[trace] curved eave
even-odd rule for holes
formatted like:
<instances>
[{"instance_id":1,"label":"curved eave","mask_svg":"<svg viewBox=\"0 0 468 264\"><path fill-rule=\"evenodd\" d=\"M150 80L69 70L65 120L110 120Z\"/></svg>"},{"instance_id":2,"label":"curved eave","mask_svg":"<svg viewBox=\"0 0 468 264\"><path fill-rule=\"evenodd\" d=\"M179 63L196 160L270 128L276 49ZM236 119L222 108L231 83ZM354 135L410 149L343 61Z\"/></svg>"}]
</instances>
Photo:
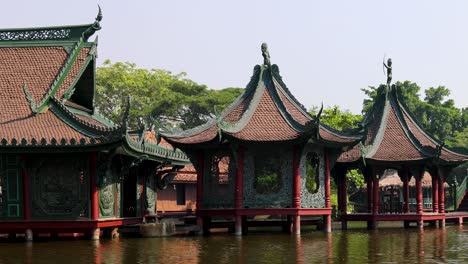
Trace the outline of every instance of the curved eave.
<instances>
[{"instance_id":1,"label":"curved eave","mask_svg":"<svg viewBox=\"0 0 468 264\"><path fill-rule=\"evenodd\" d=\"M399 98L395 95L397 105L401 115L406 114L406 116L409 120L422 136L433 144L432 148L435 152L436 150L435 146L441 146L442 144L424 130L423 130L410 111L407 110L405 105L400 102ZM442 147L442 151L450 154L459 157L459 159L449 159L443 156L439 157L436 155L430 155L430 157L442 160L444 163L448 163L455 162L462 163L468 160L468 155L461 154L449 149L445 147ZM422 147L423 144L417 139L417 137L411 130L408 123L406 121L405 117L401 116L400 120L404 123L407 132L414 140L418 142L418 145Z\"/></svg>"},{"instance_id":2,"label":"curved eave","mask_svg":"<svg viewBox=\"0 0 468 264\"><path fill-rule=\"evenodd\" d=\"M319 128L319 142L321 142L325 145L335 147L348 147L353 146L359 143L362 139L364 135L360 135L360 133L352 134L344 133L328 126L320 123ZM328 139L322 136L321 131L324 131L332 136L336 138L336 140L334 140Z\"/></svg>"},{"instance_id":3,"label":"curved eave","mask_svg":"<svg viewBox=\"0 0 468 264\"><path fill-rule=\"evenodd\" d=\"M147 155L148 159L159 162L164 163L164 162L176 165L186 165L190 163L188 158L185 153L178 150L173 150L154 144L146 142L144 143L134 140L127 134L123 142L122 146L122 150L129 155L136 157Z\"/></svg>"}]
</instances>

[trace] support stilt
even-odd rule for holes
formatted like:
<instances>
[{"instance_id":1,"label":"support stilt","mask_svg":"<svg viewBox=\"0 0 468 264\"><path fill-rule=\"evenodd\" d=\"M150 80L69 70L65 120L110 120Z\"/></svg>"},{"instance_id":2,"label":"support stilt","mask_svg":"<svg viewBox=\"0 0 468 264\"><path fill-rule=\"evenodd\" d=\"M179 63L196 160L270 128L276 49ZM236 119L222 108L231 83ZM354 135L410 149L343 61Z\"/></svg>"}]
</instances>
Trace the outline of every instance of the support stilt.
<instances>
[{"instance_id":1,"label":"support stilt","mask_svg":"<svg viewBox=\"0 0 468 264\"><path fill-rule=\"evenodd\" d=\"M91 240L99 240L100 238L100 228L94 228L93 230L92 228L91 235Z\"/></svg>"},{"instance_id":2,"label":"support stilt","mask_svg":"<svg viewBox=\"0 0 468 264\"><path fill-rule=\"evenodd\" d=\"M25 241L30 242L34 241L33 240L33 233L31 229L27 229L25 232Z\"/></svg>"},{"instance_id":3,"label":"support stilt","mask_svg":"<svg viewBox=\"0 0 468 264\"><path fill-rule=\"evenodd\" d=\"M242 217L239 215L237 215L235 219L235 235L237 236L241 236L242 234Z\"/></svg>"},{"instance_id":4,"label":"support stilt","mask_svg":"<svg viewBox=\"0 0 468 264\"><path fill-rule=\"evenodd\" d=\"M331 219L331 215L325 215L324 218L324 231L328 233L332 232L331 231L331 227L332 223Z\"/></svg>"},{"instance_id":5,"label":"support stilt","mask_svg":"<svg viewBox=\"0 0 468 264\"><path fill-rule=\"evenodd\" d=\"M300 235L301 233L301 218L298 214L298 216L295 216L294 223L294 234L296 235Z\"/></svg>"}]
</instances>

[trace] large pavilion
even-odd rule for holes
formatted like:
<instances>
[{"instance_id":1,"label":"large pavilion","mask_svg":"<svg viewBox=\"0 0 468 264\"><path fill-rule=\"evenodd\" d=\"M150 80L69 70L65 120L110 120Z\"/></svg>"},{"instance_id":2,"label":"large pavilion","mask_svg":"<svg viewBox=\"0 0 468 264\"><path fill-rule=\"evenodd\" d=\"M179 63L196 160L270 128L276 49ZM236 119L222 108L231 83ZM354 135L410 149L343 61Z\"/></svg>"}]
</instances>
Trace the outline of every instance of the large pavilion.
<instances>
[{"instance_id":1,"label":"large pavilion","mask_svg":"<svg viewBox=\"0 0 468 264\"><path fill-rule=\"evenodd\" d=\"M205 231L209 231L211 218L220 217L235 217L235 234L246 233L248 225L247 217L262 215L286 216L293 233L300 234L301 216L322 216L326 231L331 231L330 180L330 169L341 152L357 143L359 136L348 136L320 124L320 115L312 116L294 97L283 82L277 65L270 65L268 52L265 43L262 47L265 63L255 66L253 75L243 94L230 106L219 115L200 127L178 133L162 133L165 139L188 154L197 171L197 216ZM229 167L228 184L220 185L218 164L223 158L230 161Z\"/></svg>"},{"instance_id":2,"label":"large pavilion","mask_svg":"<svg viewBox=\"0 0 468 264\"><path fill-rule=\"evenodd\" d=\"M141 223L143 214L154 213L156 200L155 196L157 176L161 178L172 177L176 169L188 163L185 153L157 145L150 140L128 131L127 120L130 105L125 106L121 124L115 124L101 116L94 105L95 87L95 72L98 41L88 40L100 27L102 16L100 11L94 23L87 25L0 30L0 233L8 233L12 236L24 232L29 241L35 234L85 233L98 240L101 230L115 232L116 227L132 223ZM171 169L163 171L158 170L163 166Z\"/></svg>"},{"instance_id":3,"label":"large pavilion","mask_svg":"<svg viewBox=\"0 0 468 264\"><path fill-rule=\"evenodd\" d=\"M468 160L468 156L457 153L448 149L442 144L438 142L420 127L405 106L399 99L397 85L388 85L380 87L377 98L371 110L364 122L365 135L360 143L350 150L341 154L334 169L334 174L338 187L339 210L344 229L347 221L368 221L368 228L372 229L376 227L378 221L404 221L406 226L411 222L416 222L422 228L424 221L440 221L441 225L445 225L445 212L444 203L445 199L444 182L452 168ZM404 198L403 213L393 214L379 212L380 201L379 188L379 180L386 169L396 169L403 184L403 194ZM347 214L347 204L346 194L347 186L345 178L348 169L359 168L364 175L367 185L367 198L368 212L363 214ZM432 177L432 213L423 213L423 195L421 181L426 170ZM416 208L415 212L410 212L409 191L409 181L412 176L416 182Z\"/></svg>"}]
</instances>

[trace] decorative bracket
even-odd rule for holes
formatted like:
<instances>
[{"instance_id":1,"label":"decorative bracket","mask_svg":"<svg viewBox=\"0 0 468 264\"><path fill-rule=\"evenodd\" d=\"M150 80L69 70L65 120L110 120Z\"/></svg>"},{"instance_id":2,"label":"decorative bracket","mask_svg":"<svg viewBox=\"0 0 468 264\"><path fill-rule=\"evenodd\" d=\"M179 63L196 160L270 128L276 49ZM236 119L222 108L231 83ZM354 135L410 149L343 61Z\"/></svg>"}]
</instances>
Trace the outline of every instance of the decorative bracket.
<instances>
[{"instance_id":1,"label":"decorative bracket","mask_svg":"<svg viewBox=\"0 0 468 264\"><path fill-rule=\"evenodd\" d=\"M27 87L25 80L23 86L23 91L25 94L26 98L28 101L30 105L31 111L35 114L39 113L38 112L38 108L36 103L34 99L31 95Z\"/></svg>"}]
</instances>

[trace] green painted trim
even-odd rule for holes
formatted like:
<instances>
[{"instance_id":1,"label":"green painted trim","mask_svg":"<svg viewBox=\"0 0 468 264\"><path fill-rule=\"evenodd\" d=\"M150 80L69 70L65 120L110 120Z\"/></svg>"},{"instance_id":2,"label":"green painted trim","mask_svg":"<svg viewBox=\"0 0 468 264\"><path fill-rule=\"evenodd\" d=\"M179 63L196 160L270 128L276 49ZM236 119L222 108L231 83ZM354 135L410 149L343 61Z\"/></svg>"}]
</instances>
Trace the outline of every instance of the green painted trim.
<instances>
[{"instance_id":1,"label":"green painted trim","mask_svg":"<svg viewBox=\"0 0 468 264\"><path fill-rule=\"evenodd\" d=\"M20 208L19 204L8 204L7 213L7 217L12 217L10 218L16 217L20 217L21 215ZM16 215L12 215L10 210L10 208L12 208L13 207L17 208L16 209L17 214Z\"/></svg>"},{"instance_id":2,"label":"green painted trim","mask_svg":"<svg viewBox=\"0 0 468 264\"><path fill-rule=\"evenodd\" d=\"M37 42L29 41L7 42L1 42L0 40L0 48L8 48L29 47L72 47L76 45L76 41L45 41ZM88 48L93 46L95 42L84 42L83 47L84 47Z\"/></svg>"},{"instance_id":3,"label":"green painted trim","mask_svg":"<svg viewBox=\"0 0 468 264\"><path fill-rule=\"evenodd\" d=\"M152 157L150 159L161 162L166 161L171 161L172 164L182 165L186 165L190 163L188 158L185 153L179 150L173 150L154 144L146 142L144 144L141 142L133 140L127 132L124 142L127 144L124 144L124 150L128 153L133 156L139 156L142 154L146 154Z\"/></svg>"},{"instance_id":4,"label":"green painted trim","mask_svg":"<svg viewBox=\"0 0 468 264\"><path fill-rule=\"evenodd\" d=\"M82 110L78 109L68 106L66 106L70 112L71 112L78 115L85 116L89 118L91 118L103 124L104 125L111 127L115 127L116 125L110 120L109 120L96 111L92 114L89 114L89 113Z\"/></svg>"},{"instance_id":5,"label":"green painted trim","mask_svg":"<svg viewBox=\"0 0 468 264\"><path fill-rule=\"evenodd\" d=\"M68 100L70 99L74 92L75 88L76 85L81 78L84 72L88 66L90 62L93 58L95 56L89 55L88 55L84 63L80 69L77 75L70 86L68 87L64 93L63 98L63 99Z\"/></svg>"},{"instance_id":6,"label":"green painted trim","mask_svg":"<svg viewBox=\"0 0 468 264\"><path fill-rule=\"evenodd\" d=\"M84 25L70 25L64 26L42 27L20 28L4 29L0 29L0 41L3 42L31 41L46 41L53 40L57 41L64 40L76 40L80 39L87 30L93 26L93 24L86 24Z\"/></svg>"},{"instance_id":7,"label":"green painted trim","mask_svg":"<svg viewBox=\"0 0 468 264\"><path fill-rule=\"evenodd\" d=\"M100 137L100 135L96 133L91 132L85 129L81 126L76 123L75 121L69 118L65 114L60 111L59 112L53 104L50 105L50 110L61 120L78 132L84 135L89 137L96 138Z\"/></svg>"},{"instance_id":8,"label":"green painted trim","mask_svg":"<svg viewBox=\"0 0 468 264\"><path fill-rule=\"evenodd\" d=\"M51 89L47 92L46 96L43 98L41 102L37 108L38 113L42 113L47 109L50 98L54 96L57 91L60 87L67 76L77 58L83 47L83 39L80 39L77 43L75 48L73 52L66 61L63 67L56 78L52 85Z\"/></svg>"}]
</instances>

